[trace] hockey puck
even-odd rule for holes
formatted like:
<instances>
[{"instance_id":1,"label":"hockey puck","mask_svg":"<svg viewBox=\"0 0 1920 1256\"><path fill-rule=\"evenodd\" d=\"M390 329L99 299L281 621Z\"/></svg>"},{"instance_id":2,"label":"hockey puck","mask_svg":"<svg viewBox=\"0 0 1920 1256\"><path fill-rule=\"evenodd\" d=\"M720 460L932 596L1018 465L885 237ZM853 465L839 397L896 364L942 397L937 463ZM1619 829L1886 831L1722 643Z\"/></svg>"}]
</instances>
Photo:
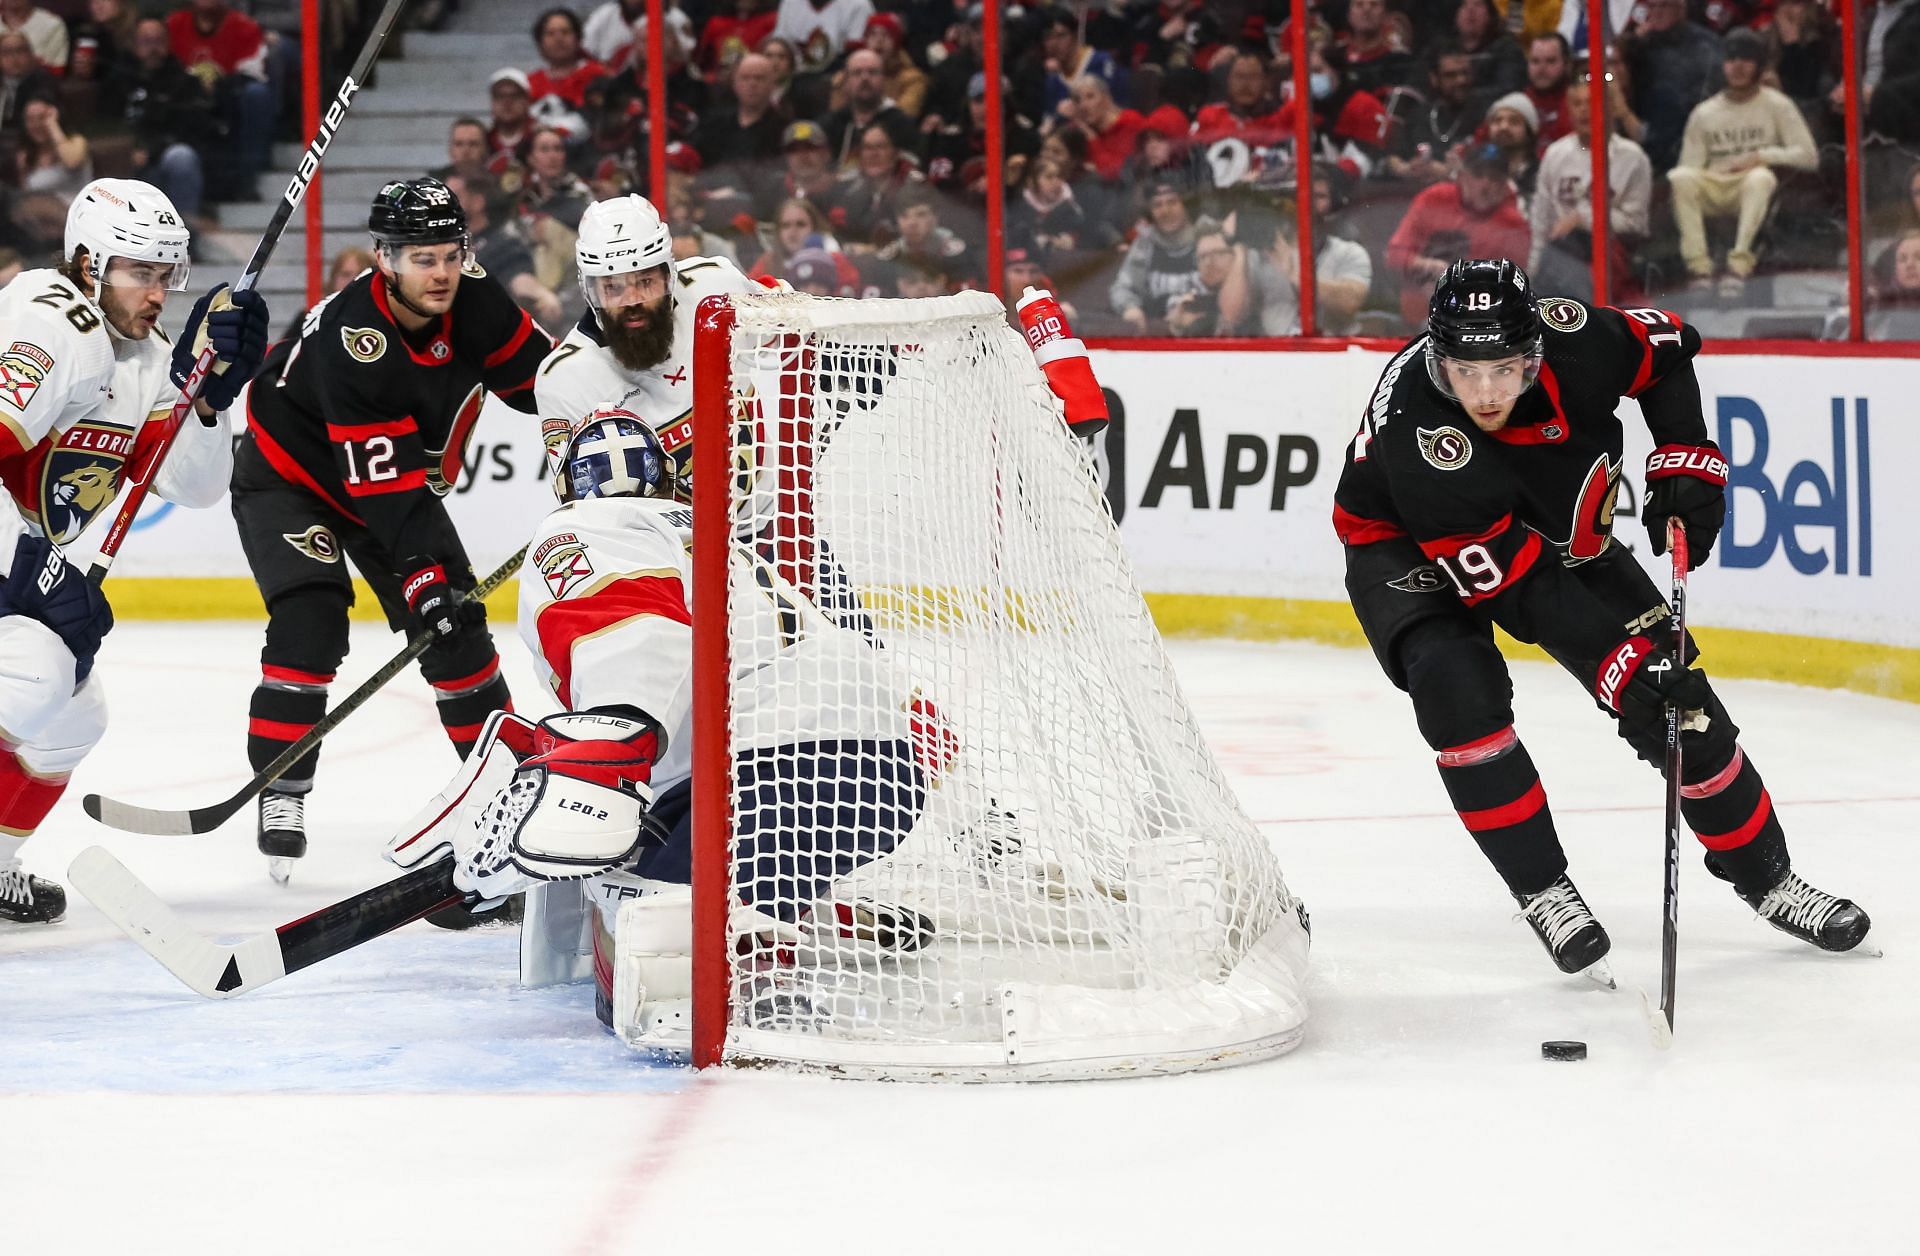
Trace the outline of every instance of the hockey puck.
<instances>
[{"instance_id":1,"label":"hockey puck","mask_svg":"<svg viewBox=\"0 0 1920 1256\"><path fill-rule=\"evenodd\" d=\"M1587 1045L1584 1041L1552 1040L1541 1043L1541 1054L1543 1059L1561 1061L1579 1061L1587 1059Z\"/></svg>"}]
</instances>

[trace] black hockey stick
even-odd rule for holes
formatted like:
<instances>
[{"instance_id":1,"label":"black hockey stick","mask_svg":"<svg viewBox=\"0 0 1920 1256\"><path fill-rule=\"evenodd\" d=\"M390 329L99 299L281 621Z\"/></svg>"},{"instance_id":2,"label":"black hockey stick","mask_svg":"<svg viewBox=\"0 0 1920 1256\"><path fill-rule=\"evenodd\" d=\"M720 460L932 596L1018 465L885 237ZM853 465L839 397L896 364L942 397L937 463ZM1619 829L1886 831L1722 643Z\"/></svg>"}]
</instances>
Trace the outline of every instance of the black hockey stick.
<instances>
[{"instance_id":1,"label":"black hockey stick","mask_svg":"<svg viewBox=\"0 0 1920 1256\"><path fill-rule=\"evenodd\" d=\"M211 833L291 768L337 726L430 646L436 634L425 629L410 638L405 648L259 772L235 794L219 803L185 811L145 808L90 793L83 797L83 808L90 817L113 828L132 833L175 836ZM465 596L476 600L484 598L517 572L529 548L525 545Z\"/></svg>"},{"instance_id":2,"label":"black hockey stick","mask_svg":"<svg viewBox=\"0 0 1920 1256\"><path fill-rule=\"evenodd\" d=\"M86 848L69 866L68 879L121 930L195 992L210 998L229 998L255 989L461 901L467 896L453 884L454 859L444 858L266 932L251 935L234 944L216 942L188 926L178 914L103 847Z\"/></svg>"},{"instance_id":3,"label":"black hockey stick","mask_svg":"<svg viewBox=\"0 0 1920 1256\"><path fill-rule=\"evenodd\" d=\"M1659 1010L1663 1014L1667 1041L1671 1040L1674 1025L1677 954L1677 903L1680 857L1682 747L1680 738L1683 715L1677 703L1668 703L1666 713L1665 775L1666 779L1661 988ZM1666 521L1671 573L1670 607L1674 657L1679 666L1686 667L1686 581L1690 557L1684 524L1675 516Z\"/></svg>"},{"instance_id":4,"label":"black hockey stick","mask_svg":"<svg viewBox=\"0 0 1920 1256\"><path fill-rule=\"evenodd\" d=\"M326 110L243 273L231 289L235 293L252 290L303 198L349 108L408 0L388 0L366 42ZM88 580L97 587L103 582L165 456L193 408L215 359L211 345L201 350L162 431L138 466L129 468L126 497L101 542L98 554L88 572ZM318 32L309 32L309 38L319 38Z\"/></svg>"}]
</instances>

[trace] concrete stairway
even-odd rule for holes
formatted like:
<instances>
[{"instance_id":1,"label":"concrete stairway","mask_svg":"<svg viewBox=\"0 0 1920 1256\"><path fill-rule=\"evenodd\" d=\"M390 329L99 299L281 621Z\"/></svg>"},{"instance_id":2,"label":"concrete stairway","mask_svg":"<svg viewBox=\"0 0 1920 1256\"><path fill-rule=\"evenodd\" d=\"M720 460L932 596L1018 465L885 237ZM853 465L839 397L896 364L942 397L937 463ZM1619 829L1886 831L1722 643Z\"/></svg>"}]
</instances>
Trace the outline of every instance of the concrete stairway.
<instances>
[{"instance_id":1,"label":"concrete stairway","mask_svg":"<svg viewBox=\"0 0 1920 1256\"><path fill-rule=\"evenodd\" d=\"M466 113L485 119L488 109L486 81L501 66L527 67L539 61L528 31L544 0L469 0L441 32L406 31L401 41L405 57L378 62L373 86L359 93L323 164L323 267L343 247L367 244L365 225L369 202L380 186L394 178L414 177L446 162L446 134L453 119ZM237 274L254 249L290 179L304 144L276 144L273 169L260 177L261 203L219 205L220 228L203 242L204 265L209 272ZM277 246L258 287L268 299L276 328L283 326L305 305L306 210L303 204Z\"/></svg>"}]
</instances>

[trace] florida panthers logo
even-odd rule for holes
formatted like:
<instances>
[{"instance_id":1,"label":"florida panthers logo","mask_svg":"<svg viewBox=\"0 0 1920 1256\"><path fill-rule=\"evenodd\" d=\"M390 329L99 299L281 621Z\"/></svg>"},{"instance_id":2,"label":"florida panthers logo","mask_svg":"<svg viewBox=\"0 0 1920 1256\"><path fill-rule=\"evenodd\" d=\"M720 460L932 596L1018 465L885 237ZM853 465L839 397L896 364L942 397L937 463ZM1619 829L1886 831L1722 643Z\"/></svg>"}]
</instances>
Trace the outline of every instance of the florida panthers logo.
<instances>
[{"instance_id":1,"label":"florida panthers logo","mask_svg":"<svg viewBox=\"0 0 1920 1256\"><path fill-rule=\"evenodd\" d=\"M562 532L548 539L536 549L532 561L539 569L548 587L549 595L553 600L560 600L595 572L581 542L574 533Z\"/></svg>"},{"instance_id":2,"label":"florida panthers logo","mask_svg":"<svg viewBox=\"0 0 1920 1256\"><path fill-rule=\"evenodd\" d=\"M49 451L41 472L40 498L42 521L46 536L59 545L75 540L95 517L112 503L118 491L123 466L134 445L134 435L123 428L84 422L69 430L61 439L59 446Z\"/></svg>"}]
</instances>

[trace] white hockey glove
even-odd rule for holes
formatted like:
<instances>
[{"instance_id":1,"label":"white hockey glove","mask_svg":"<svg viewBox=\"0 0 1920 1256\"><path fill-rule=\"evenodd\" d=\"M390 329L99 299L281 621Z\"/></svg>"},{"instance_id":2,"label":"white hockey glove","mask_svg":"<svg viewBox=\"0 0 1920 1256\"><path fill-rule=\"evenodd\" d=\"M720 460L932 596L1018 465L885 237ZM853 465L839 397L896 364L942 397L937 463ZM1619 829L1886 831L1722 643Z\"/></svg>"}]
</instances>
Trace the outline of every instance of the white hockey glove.
<instances>
[{"instance_id":1,"label":"white hockey glove","mask_svg":"<svg viewBox=\"0 0 1920 1256\"><path fill-rule=\"evenodd\" d=\"M454 884L485 902L499 901L539 882L590 878L628 862L652 833L641 821L654 796L648 779L659 750L658 727L647 721L601 711L555 715L535 725L503 711L492 716L462 773L388 846L388 859L408 868L451 853L456 861Z\"/></svg>"}]
</instances>

